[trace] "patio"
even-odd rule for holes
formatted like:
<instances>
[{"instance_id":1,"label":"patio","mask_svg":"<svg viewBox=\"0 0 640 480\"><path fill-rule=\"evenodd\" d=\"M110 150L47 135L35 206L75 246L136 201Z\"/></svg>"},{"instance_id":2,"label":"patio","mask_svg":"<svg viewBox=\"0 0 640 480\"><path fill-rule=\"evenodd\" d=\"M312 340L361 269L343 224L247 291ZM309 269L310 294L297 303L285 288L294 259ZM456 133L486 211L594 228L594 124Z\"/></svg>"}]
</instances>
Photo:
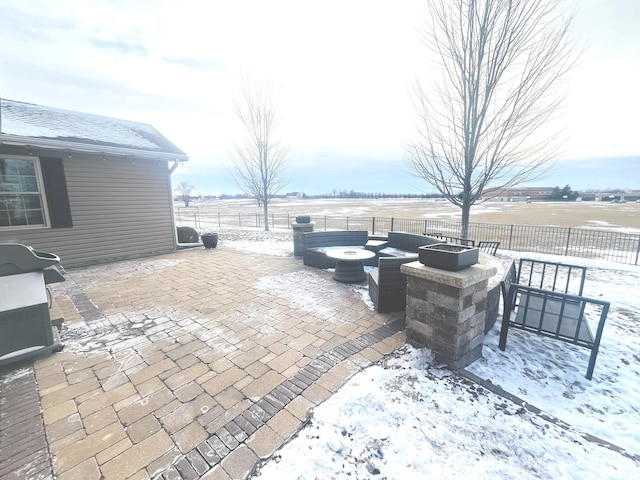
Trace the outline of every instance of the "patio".
<instances>
[{"instance_id":1,"label":"patio","mask_svg":"<svg viewBox=\"0 0 640 480\"><path fill-rule=\"evenodd\" d=\"M47 441L40 432L23 438L22 455L9 455L8 444L15 441L12 430L25 427L2 417L0 475L5 479L31 478L35 467L47 479L47 463L41 454L48 453L58 480L172 478L244 478L262 458L267 458L300 428L313 408L339 389L352 375L404 344L403 322L392 315L372 312L350 286L336 283L329 272L304 267L297 259L252 255L221 247L214 250L193 249L160 256L68 271L67 281L54 287L54 299L65 321L62 335L65 350L30 364L16 365L0 372L0 395L5 401L3 413L19 412L35 433L42 417ZM37 387L43 414L39 417L36 404L24 404L25 395L33 399Z\"/></svg>"},{"instance_id":2,"label":"patio","mask_svg":"<svg viewBox=\"0 0 640 480\"><path fill-rule=\"evenodd\" d=\"M405 453L385 458L381 470L404 478L394 465L431 470L454 461L485 476L498 464L515 478L530 470L524 459L488 451L480 464L473 448L468 459L458 447L469 442L453 442L451 455L420 456L420 466L415 464L414 448L430 451L416 425L418 411L443 435L428 439L444 446L452 433L485 418L487 423L472 429L475 446L487 433L504 443L552 457L548 471L572 470L565 457L589 457L589 463L616 475L637 469L637 439L633 419L638 418L636 370L628 367L637 336L627 335L638 307L632 294L638 271L603 264L591 287L615 301L595 382L584 379L585 349L510 333L513 356L498 351L498 326L486 335L483 357L460 376L443 375L438 365L428 366L429 352L407 354L402 323L393 315L374 314L365 286L338 284L330 272L305 267L291 257L291 237L285 233L229 230L217 250L194 249L168 255L71 271L66 283L57 285L55 296L66 320L65 351L37 362L35 368L21 365L0 372L0 477L9 479L38 478L59 478L188 478L220 479L243 478L290 437L299 434L265 466L265 478L297 478L295 473L309 468L322 477L330 455L344 476L345 465L355 462L353 474L373 466L346 451L325 451L340 444L345 426L363 433L363 450L374 444L366 431L385 432L385 423L406 415L385 448ZM447 395L449 384L457 407L439 420L421 399L425 395ZM524 401L544 437L521 436L518 431L531 429L526 415L519 415ZM478 392L496 386L503 400L487 400L488 411L479 410ZM493 404L507 410L502 434L495 432ZM349 378L392 350L394 354L340 388ZM393 364L399 375L373 380ZM320 441L314 432L324 424L327 431ZM377 410L371 408L371 395L378 395ZM290 458L313 466L291 465ZM460 402L460 388L470 399ZM313 408L313 420L305 421Z\"/></svg>"}]
</instances>

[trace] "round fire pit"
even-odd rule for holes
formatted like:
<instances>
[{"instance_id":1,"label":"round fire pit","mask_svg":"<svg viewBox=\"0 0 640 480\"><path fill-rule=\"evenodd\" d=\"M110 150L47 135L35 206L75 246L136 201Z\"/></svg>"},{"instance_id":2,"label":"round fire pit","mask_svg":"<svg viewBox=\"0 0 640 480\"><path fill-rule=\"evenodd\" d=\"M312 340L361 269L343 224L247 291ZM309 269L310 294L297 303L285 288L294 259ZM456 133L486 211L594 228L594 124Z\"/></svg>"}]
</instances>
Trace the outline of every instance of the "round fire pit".
<instances>
[{"instance_id":1,"label":"round fire pit","mask_svg":"<svg viewBox=\"0 0 640 480\"><path fill-rule=\"evenodd\" d=\"M348 248L342 249L332 249L326 252L327 256L336 260L336 266L334 274L334 280L346 283L358 283L362 282L366 279L366 275L364 271L364 261L371 258L375 257L375 252L363 249Z\"/></svg>"}]
</instances>

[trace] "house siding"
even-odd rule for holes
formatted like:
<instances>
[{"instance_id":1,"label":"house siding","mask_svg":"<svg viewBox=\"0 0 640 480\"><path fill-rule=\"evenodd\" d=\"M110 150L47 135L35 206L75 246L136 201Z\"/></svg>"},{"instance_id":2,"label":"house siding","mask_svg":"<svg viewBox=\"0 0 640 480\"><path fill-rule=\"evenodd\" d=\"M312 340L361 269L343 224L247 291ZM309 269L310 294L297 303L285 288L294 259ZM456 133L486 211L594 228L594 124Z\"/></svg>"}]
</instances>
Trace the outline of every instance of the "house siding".
<instances>
[{"instance_id":1,"label":"house siding","mask_svg":"<svg viewBox=\"0 0 640 480\"><path fill-rule=\"evenodd\" d=\"M97 159L74 152L71 158L63 158L63 162L73 226L69 228L44 228L0 230L0 242L17 241L31 246L36 249L60 255L62 266L74 267L170 252L176 248L172 211L170 175L166 161L133 160L120 158Z\"/></svg>"}]
</instances>

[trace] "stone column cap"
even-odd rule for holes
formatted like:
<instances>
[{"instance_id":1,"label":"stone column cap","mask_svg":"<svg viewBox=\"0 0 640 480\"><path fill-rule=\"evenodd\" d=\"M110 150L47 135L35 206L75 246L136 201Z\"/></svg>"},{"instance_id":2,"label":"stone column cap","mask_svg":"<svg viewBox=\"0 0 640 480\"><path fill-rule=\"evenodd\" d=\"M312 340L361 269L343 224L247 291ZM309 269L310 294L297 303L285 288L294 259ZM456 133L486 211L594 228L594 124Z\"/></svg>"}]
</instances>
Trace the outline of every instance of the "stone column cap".
<instances>
[{"instance_id":1,"label":"stone column cap","mask_svg":"<svg viewBox=\"0 0 640 480\"><path fill-rule=\"evenodd\" d=\"M485 265L479 263L465 269L455 272L424 266L419 260L401 265L401 271L407 275L451 286L462 289L488 279L495 275L497 271L496 267Z\"/></svg>"},{"instance_id":2,"label":"stone column cap","mask_svg":"<svg viewBox=\"0 0 640 480\"><path fill-rule=\"evenodd\" d=\"M292 222L291 225L292 228L306 228L313 227L315 224L315 222L311 222L303 223Z\"/></svg>"}]
</instances>

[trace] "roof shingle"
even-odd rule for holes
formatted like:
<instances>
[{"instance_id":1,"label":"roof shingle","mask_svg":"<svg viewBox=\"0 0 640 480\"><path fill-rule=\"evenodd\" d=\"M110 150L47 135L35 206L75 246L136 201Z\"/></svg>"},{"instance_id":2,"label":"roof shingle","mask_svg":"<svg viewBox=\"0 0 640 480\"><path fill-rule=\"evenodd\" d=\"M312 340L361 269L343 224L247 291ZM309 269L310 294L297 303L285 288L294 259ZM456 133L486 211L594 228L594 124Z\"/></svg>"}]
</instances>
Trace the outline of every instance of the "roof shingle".
<instances>
[{"instance_id":1,"label":"roof shingle","mask_svg":"<svg viewBox=\"0 0 640 480\"><path fill-rule=\"evenodd\" d=\"M186 160L186 154L150 125L131 121L60 109L5 99L0 99L1 112L0 123L0 143L3 136L24 137L25 142L36 146L44 139L49 145L53 142L77 144L82 150L92 150L99 152L102 148L115 148L129 150L133 153L147 154L174 155Z\"/></svg>"}]
</instances>

